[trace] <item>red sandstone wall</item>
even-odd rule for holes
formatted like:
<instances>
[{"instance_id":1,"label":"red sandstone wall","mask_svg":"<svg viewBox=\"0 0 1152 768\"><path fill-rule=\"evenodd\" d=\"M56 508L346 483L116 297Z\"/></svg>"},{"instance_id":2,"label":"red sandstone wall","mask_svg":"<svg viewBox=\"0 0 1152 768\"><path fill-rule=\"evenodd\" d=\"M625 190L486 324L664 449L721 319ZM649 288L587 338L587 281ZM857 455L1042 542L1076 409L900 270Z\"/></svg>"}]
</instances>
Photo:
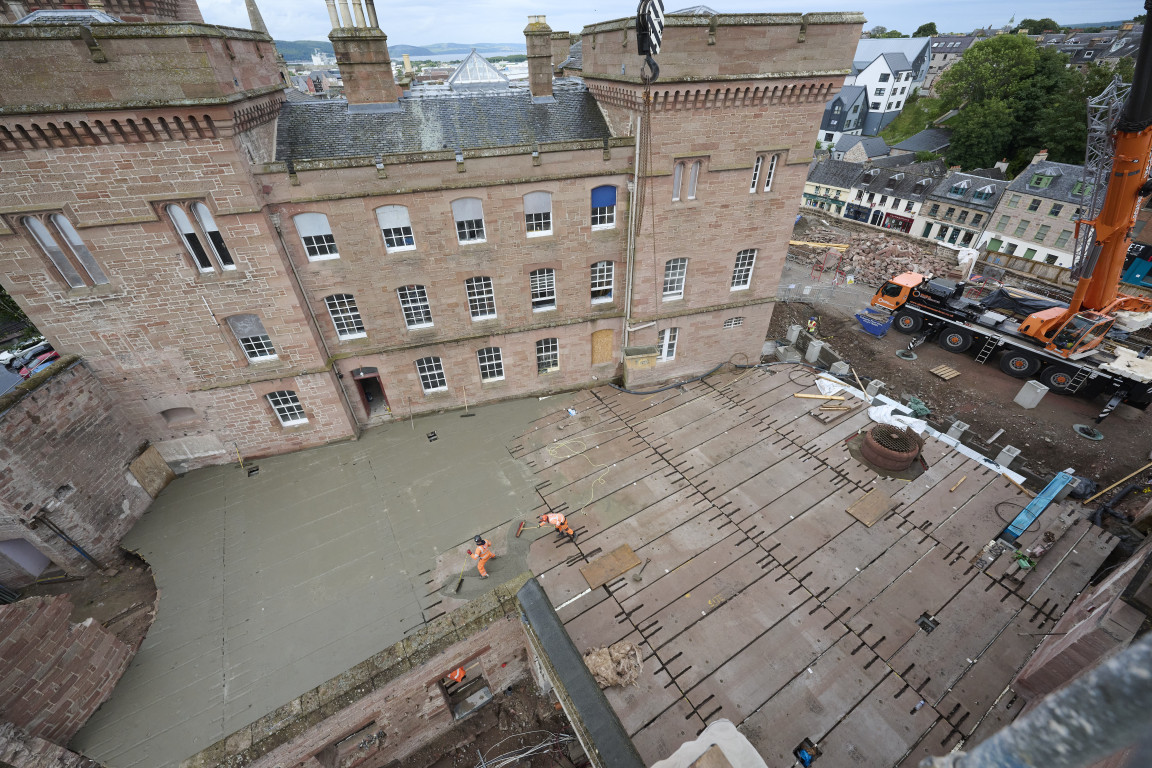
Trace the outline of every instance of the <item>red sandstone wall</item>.
<instances>
[{"instance_id":1,"label":"red sandstone wall","mask_svg":"<svg viewBox=\"0 0 1152 768\"><path fill-rule=\"evenodd\" d=\"M34 736L57 743L66 744L110 693L132 657L130 648L91 620L81 624L70 624L68 619L72 604L63 595L55 598L33 598L0 608L0 709L6 719Z\"/></svg>"},{"instance_id":2,"label":"red sandstone wall","mask_svg":"<svg viewBox=\"0 0 1152 768\"><path fill-rule=\"evenodd\" d=\"M113 399L85 365L78 363L50 379L0 415L0 517L0 540L25 539L59 566L72 573L88 571L93 566L41 524L33 531L21 522L41 510L103 565L118 561L118 543L151 503L151 498L130 474L127 464L136 457L145 439L133 425L125 422ZM22 580L2 582L10 588L22 587L33 580L25 571L10 569L10 578L22 576Z\"/></svg>"}]
</instances>

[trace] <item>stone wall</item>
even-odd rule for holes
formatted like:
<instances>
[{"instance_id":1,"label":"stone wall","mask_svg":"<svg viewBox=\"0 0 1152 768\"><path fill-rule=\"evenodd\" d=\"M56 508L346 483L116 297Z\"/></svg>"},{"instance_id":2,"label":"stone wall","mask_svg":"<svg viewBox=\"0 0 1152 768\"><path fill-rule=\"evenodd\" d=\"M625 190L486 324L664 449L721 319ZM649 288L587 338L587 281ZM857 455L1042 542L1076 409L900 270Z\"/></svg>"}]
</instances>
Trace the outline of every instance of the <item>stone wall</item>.
<instances>
[{"instance_id":1,"label":"stone wall","mask_svg":"<svg viewBox=\"0 0 1152 768\"><path fill-rule=\"evenodd\" d=\"M516 593L528 578L526 573L449 614L439 617L408 637L274 711L183 762L180 768L275 768L279 766L321 767L318 755L349 736L367 729L372 736L356 755L357 764L368 759L375 766L401 760L451 727L455 721L438 682L458 666L467 665L470 675L481 674L495 693L532 674L528 641L521 623Z\"/></svg>"},{"instance_id":2,"label":"stone wall","mask_svg":"<svg viewBox=\"0 0 1152 768\"><path fill-rule=\"evenodd\" d=\"M128 464L139 455L145 440L139 431L123 419L120 409L86 365L75 362L41 382L22 386L0 399L0 499L0 541L23 539L68 573L88 573L94 566L40 521L34 529L27 524L36 514L54 523L104 566L119 561L119 542L153 500L129 472ZM35 577L0 555L0 582L13 589L32 582Z\"/></svg>"},{"instance_id":3,"label":"stone wall","mask_svg":"<svg viewBox=\"0 0 1152 768\"><path fill-rule=\"evenodd\" d=\"M101 764L77 753L30 734L11 723L0 721L0 765L16 768L102 768Z\"/></svg>"},{"instance_id":4,"label":"stone wall","mask_svg":"<svg viewBox=\"0 0 1152 768\"><path fill-rule=\"evenodd\" d=\"M110 694L132 657L131 649L90 619L81 624L70 624L71 604L64 595L52 598L37 597L0 607L0 624L4 629L0 644L0 708L4 718L33 736L65 745Z\"/></svg>"}]
</instances>

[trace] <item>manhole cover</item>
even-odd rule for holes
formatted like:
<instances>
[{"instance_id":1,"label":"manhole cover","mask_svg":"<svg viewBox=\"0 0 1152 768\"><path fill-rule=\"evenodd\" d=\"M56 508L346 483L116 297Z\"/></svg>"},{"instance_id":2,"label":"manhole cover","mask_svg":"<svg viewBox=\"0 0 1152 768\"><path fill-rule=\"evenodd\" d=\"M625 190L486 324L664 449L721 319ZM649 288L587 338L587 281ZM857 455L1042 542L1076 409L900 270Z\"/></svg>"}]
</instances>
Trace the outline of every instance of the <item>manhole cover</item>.
<instances>
[{"instance_id":1,"label":"manhole cover","mask_svg":"<svg viewBox=\"0 0 1152 768\"><path fill-rule=\"evenodd\" d=\"M906 350L901 350L895 353L898 358L909 361L917 359L917 355L913 352Z\"/></svg>"},{"instance_id":2,"label":"manhole cover","mask_svg":"<svg viewBox=\"0 0 1152 768\"><path fill-rule=\"evenodd\" d=\"M1079 435L1090 440L1097 441L1103 440L1104 436L1100 431L1090 426L1082 424L1075 424L1073 427L1074 431Z\"/></svg>"}]
</instances>

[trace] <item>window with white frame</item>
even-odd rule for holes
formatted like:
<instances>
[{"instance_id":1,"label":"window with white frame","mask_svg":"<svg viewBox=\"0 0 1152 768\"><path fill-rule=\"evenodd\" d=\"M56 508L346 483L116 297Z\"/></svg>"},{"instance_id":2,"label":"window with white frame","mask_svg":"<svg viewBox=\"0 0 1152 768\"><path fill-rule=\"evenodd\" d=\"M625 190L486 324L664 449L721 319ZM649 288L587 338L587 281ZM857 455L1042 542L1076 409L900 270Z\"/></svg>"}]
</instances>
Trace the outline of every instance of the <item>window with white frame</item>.
<instances>
[{"instance_id":1,"label":"window with white frame","mask_svg":"<svg viewBox=\"0 0 1152 768\"><path fill-rule=\"evenodd\" d=\"M771 192L774 176L780 156L779 154L774 154L769 158L767 168L764 174L764 183L763 192Z\"/></svg>"},{"instance_id":2,"label":"window with white frame","mask_svg":"<svg viewBox=\"0 0 1152 768\"><path fill-rule=\"evenodd\" d=\"M433 325L429 302L424 285L409 285L398 288L397 292L407 328L412 329L426 328Z\"/></svg>"},{"instance_id":3,"label":"window with white frame","mask_svg":"<svg viewBox=\"0 0 1152 768\"><path fill-rule=\"evenodd\" d=\"M593 230L615 228L616 201L617 191L616 187L611 185L605 185L594 188L591 192L591 221Z\"/></svg>"},{"instance_id":4,"label":"window with white frame","mask_svg":"<svg viewBox=\"0 0 1152 768\"><path fill-rule=\"evenodd\" d=\"M610 261L600 261L591 265L590 271L591 277L591 304L611 302L613 298L614 264Z\"/></svg>"},{"instance_id":5,"label":"window with white frame","mask_svg":"<svg viewBox=\"0 0 1152 768\"><path fill-rule=\"evenodd\" d=\"M481 242L485 241L485 232L482 201L477 198L464 198L452 201L451 205L456 226L458 241L462 243Z\"/></svg>"},{"instance_id":6,"label":"window with white frame","mask_svg":"<svg viewBox=\"0 0 1152 768\"><path fill-rule=\"evenodd\" d=\"M737 254L730 287L731 291L743 290L749 288L751 276L754 265L757 252L756 249L747 249L741 251Z\"/></svg>"},{"instance_id":7,"label":"window with white frame","mask_svg":"<svg viewBox=\"0 0 1152 768\"><path fill-rule=\"evenodd\" d=\"M415 361L424 394L447 390L446 379L440 357L429 356Z\"/></svg>"},{"instance_id":8,"label":"window with white frame","mask_svg":"<svg viewBox=\"0 0 1152 768\"><path fill-rule=\"evenodd\" d=\"M491 278L486 276L469 277L465 282L471 320L481 320L494 318L497 316L494 302L494 290Z\"/></svg>"},{"instance_id":9,"label":"window with white frame","mask_svg":"<svg viewBox=\"0 0 1152 768\"><path fill-rule=\"evenodd\" d=\"M279 359L276 351L259 317L253 313L229 316L226 321L237 340L247 359L252 362L263 362Z\"/></svg>"},{"instance_id":10,"label":"window with white frame","mask_svg":"<svg viewBox=\"0 0 1152 768\"><path fill-rule=\"evenodd\" d=\"M742 325L744 321L744 317L733 317L725 320L723 326L724 329L736 328Z\"/></svg>"},{"instance_id":11,"label":"window with white frame","mask_svg":"<svg viewBox=\"0 0 1152 768\"><path fill-rule=\"evenodd\" d=\"M52 226L52 231L39 217L25 217L22 221L37 243L70 288L76 288L110 283L108 279L68 219L59 213L47 217ZM77 263L88 277L86 279L76 267Z\"/></svg>"},{"instance_id":12,"label":"window with white frame","mask_svg":"<svg viewBox=\"0 0 1152 768\"><path fill-rule=\"evenodd\" d=\"M552 234L552 194L547 192L532 192L524 196L524 205L527 236L532 237L544 236Z\"/></svg>"},{"instance_id":13,"label":"window with white frame","mask_svg":"<svg viewBox=\"0 0 1152 768\"><path fill-rule=\"evenodd\" d=\"M675 358L676 348L678 336L678 328L674 327L660 330L658 334L658 342L657 346L659 351L658 358L659 361L668 361Z\"/></svg>"},{"instance_id":14,"label":"window with white frame","mask_svg":"<svg viewBox=\"0 0 1152 768\"><path fill-rule=\"evenodd\" d=\"M559 369L558 346L558 338L546 338L536 341L536 352L538 373L542 374L558 370Z\"/></svg>"},{"instance_id":15,"label":"window with white frame","mask_svg":"<svg viewBox=\"0 0 1152 768\"><path fill-rule=\"evenodd\" d=\"M749 193L755 193L757 190L760 175L763 164L764 158L763 156L757 156L755 159Z\"/></svg>"},{"instance_id":16,"label":"window with white frame","mask_svg":"<svg viewBox=\"0 0 1152 768\"><path fill-rule=\"evenodd\" d=\"M331 230L327 216L321 213L304 213L293 216L293 221L304 246L308 260L313 261L337 259L339 255L334 236Z\"/></svg>"},{"instance_id":17,"label":"window with white frame","mask_svg":"<svg viewBox=\"0 0 1152 768\"><path fill-rule=\"evenodd\" d=\"M673 178L672 201L679 201L681 197L681 190L685 166L685 162L677 162L674 166Z\"/></svg>"},{"instance_id":18,"label":"window with white frame","mask_svg":"<svg viewBox=\"0 0 1152 768\"><path fill-rule=\"evenodd\" d=\"M556 309L556 295L555 270L551 268L543 268L532 271L530 275L531 304L533 312L547 311Z\"/></svg>"},{"instance_id":19,"label":"window with white frame","mask_svg":"<svg viewBox=\"0 0 1152 768\"><path fill-rule=\"evenodd\" d=\"M349 294L335 294L325 297L325 302L340 341L366 337L365 328L353 295Z\"/></svg>"},{"instance_id":20,"label":"window with white frame","mask_svg":"<svg viewBox=\"0 0 1152 768\"><path fill-rule=\"evenodd\" d=\"M689 170L689 176L686 194L688 200L692 200L696 199L697 183L698 183L701 167L701 161L694 161Z\"/></svg>"},{"instance_id":21,"label":"window with white frame","mask_svg":"<svg viewBox=\"0 0 1152 768\"><path fill-rule=\"evenodd\" d=\"M193 226L190 219L184 209L174 204L166 205L165 210L180 236L197 269L202 273L214 272L215 268L199 232Z\"/></svg>"},{"instance_id":22,"label":"window with white frame","mask_svg":"<svg viewBox=\"0 0 1152 768\"><path fill-rule=\"evenodd\" d=\"M295 391L285 390L272 392L267 394L266 398L277 416L281 426L290 426L302 424L309 422Z\"/></svg>"},{"instance_id":23,"label":"window with white frame","mask_svg":"<svg viewBox=\"0 0 1152 768\"><path fill-rule=\"evenodd\" d=\"M667 261L665 265L662 296L664 300L671 300L683 298L685 282L687 258L675 258Z\"/></svg>"},{"instance_id":24,"label":"window with white frame","mask_svg":"<svg viewBox=\"0 0 1152 768\"><path fill-rule=\"evenodd\" d=\"M485 382L504 380L504 372L501 349L497 347L489 347L477 350L477 357L480 373L481 380Z\"/></svg>"},{"instance_id":25,"label":"window with white frame","mask_svg":"<svg viewBox=\"0 0 1152 768\"><path fill-rule=\"evenodd\" d=\"M207 240L209 246L216 258L222 269L228 270L236 268L234 261L214 220L207 206L199 202L191 204L192 212Z\"/></svg>"},{"instance_id":26,"label":"window with white frame","mask_svg":"<svg viewBox=\"0 0 1152 768\"><path fill-rule=\"evenodd\" d=\"M386 248L388 253L415 249L414 238L408 210L405 206L395 205L388 205L376 209L377 220L382 233Z\"/></svg>"}]
</instances>

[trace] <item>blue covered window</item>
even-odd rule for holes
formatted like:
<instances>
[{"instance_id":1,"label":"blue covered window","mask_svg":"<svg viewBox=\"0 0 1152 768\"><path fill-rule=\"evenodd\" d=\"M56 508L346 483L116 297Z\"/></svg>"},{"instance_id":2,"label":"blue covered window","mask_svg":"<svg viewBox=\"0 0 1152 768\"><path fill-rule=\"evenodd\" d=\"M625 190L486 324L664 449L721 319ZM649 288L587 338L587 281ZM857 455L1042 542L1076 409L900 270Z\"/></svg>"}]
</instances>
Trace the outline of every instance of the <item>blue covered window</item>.
<instances>
[{"instance_id":1,"label":"blue covered window","mask_svg":"<svg viewBox=\"0 0 1152 768\"><path fill-rule=\"evenodd\" d=\"M592 225L594 229L602 229L615 228L615 211L617 190L615 186L607 185L594 188L591 193Z\"/></svg>"}]
</instances>

